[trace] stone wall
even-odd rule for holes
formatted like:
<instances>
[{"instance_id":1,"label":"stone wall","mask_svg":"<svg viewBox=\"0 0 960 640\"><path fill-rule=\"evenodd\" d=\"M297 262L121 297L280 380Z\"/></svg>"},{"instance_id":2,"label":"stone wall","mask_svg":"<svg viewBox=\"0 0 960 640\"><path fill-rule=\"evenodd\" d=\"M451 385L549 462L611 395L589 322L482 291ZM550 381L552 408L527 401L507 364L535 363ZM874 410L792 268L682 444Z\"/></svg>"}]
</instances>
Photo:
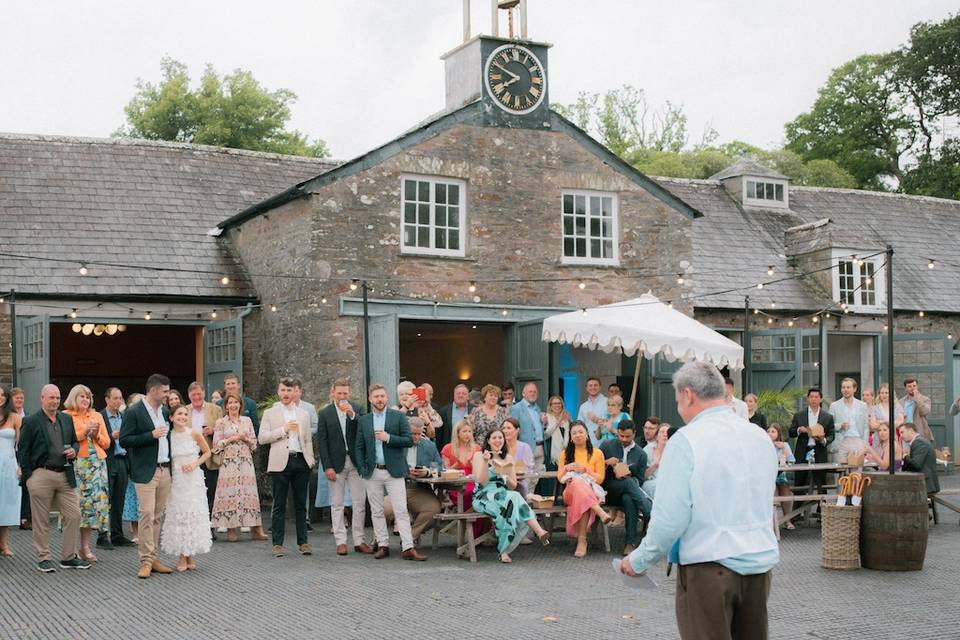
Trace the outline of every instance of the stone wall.
<instances>
[{"instance_id":1,"label":"stone wall","mask_svg":"<svg viewBox=\"0 0 960 640\"><path fill-rule=\"evenodd\" d=\"M12 335L9 308L9 305L4 304L0 306L0 384L10 384L12 380L12 352L11 345Z\"/></svg>"},{"instance_id":2,"label":"stone wall","mask_svg":"<svg viewBox=\"0 0 960 640\"><path fill-rule=\"evenodd\" d=\"M380 299L422 299L470 303L476 294L484 304L590 307L634 297L650 290L663 297L679 297L676 274L685 271L691 259L691 221L604 163L564 133L458 125L365 171L323 187L307 199L297 200L228 233L251 275L265 308L247 318L245 334L247 385L254 392L268 391L284 368L299 373L307 383L306 395L322 402L333 379L343 376L362 381L362 328L360 319L338 315L338 297L349 294L350 278L366 278ZM466 182L467 249L464 259L400 255L401 177L408 174L457 178ZM564 188L616 192L619 202L620 265L612 268L562 265L561 194ZM281 272L315 275L316 281L263 278L255 274ZM300 299L274 313L268 310L273 301ZM477 293L466 290L469 279L477 281ZM354 395L362 398L362 384L354 386ZM588 287L579 290L578 279L586 279Z\"/></svg>"}]
</instances>

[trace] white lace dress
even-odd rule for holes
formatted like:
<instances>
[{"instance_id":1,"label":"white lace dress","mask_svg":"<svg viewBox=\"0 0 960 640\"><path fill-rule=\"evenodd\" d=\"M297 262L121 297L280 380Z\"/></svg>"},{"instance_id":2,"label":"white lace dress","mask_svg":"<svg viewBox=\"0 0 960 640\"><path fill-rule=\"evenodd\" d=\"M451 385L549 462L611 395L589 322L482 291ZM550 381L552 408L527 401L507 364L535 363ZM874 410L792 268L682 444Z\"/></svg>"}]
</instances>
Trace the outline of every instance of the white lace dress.
<instances>
[{"instance_id":1,"label":"white lace dress","mask_svg":"<svg viewBox=\"0 0 960 640\"><path fill-rule=\"evenodd\" d=\"M184 473L181 468L183 464L196 461L200 454L199 448L189 429L181 433L174 431L171 435L171 464L172 478L170 495L167 501L165 518L161 534L161 550L167 554L192 556L210 551L212 544L209 516L203 472L199 467L188 473Z\"/></svg>"}]
</instances>

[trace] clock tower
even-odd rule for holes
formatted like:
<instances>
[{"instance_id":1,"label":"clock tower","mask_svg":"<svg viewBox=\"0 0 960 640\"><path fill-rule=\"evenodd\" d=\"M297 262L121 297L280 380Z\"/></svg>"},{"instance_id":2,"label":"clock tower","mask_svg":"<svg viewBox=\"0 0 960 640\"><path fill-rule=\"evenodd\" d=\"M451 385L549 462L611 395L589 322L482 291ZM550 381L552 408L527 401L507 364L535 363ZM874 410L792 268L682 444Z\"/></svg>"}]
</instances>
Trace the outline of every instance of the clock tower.
<instances>
[{"instance_id":1,"label":"clock tower","mask_svg":"<svg viewBox=\"0 0 960 640\"><path fill-rule=\"evenodd\" d=\"M446 110L451 111L479 99L484 106L484 117L487 124L495 126L543 129L549 127L549 113L547 52L551 45L526 39L526 0L491 0L494 35L471 36L469 24L469 0L464 1L464 43L441 57L445 63L446 87ZM507 38L498 34L499 13L502 9L508 12L509 32ZM514 37L514 9L520 9L520 37Z\"/></svg>"}]
</instances>

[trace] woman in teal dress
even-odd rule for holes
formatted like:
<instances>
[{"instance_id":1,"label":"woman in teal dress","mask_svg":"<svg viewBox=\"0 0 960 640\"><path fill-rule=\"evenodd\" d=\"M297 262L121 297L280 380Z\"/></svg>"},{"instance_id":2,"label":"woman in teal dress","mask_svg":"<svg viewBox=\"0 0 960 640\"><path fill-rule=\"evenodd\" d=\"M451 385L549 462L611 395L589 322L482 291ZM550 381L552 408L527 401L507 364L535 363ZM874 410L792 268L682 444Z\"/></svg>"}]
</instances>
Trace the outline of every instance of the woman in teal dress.
<instances>
[{"instance_id":1,"label":"woman in teal dress","mask_svg":"<svg viewBox=\"0 0 960 640\"><path fill-rule=\"evenodd\" d=\"M545 547L549 542L549 533L540 526L533 512L520 493L516 489L518 484L513 466L499 476L490 462L494 459L509 461L503 433L500 428L496 428L486 434L483 450L475 454L472 465L476 481L472 504L474 511L485 514L491 518L497 539L501 562L508 563L512 562L509 555L526 536L527 531L531 529Z\"/></svg>"}]
</instances>

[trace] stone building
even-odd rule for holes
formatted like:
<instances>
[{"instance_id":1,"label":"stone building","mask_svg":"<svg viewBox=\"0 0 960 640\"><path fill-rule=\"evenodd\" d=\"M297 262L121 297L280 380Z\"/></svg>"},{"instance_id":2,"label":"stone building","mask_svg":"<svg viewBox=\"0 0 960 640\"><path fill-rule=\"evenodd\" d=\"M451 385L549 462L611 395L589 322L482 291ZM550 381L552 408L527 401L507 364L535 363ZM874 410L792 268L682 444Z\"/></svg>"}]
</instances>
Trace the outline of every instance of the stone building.
<instances>
[{"instance_id":1,"label":"stone building","mask_svg":"<svg viewBox=\"0 0 960 640\"><path fill-rule=\"evenodd\" d=\"M649 291L745 345L749 367L738 383L748 390L822 385L830 397L847 374L874 388L884 378L885 247L893 245L896 379L914 375L936 404L930 421L938 440L952 447L957 437L945 409L958 390L960 306L951 249L960 228L960 203L948 200L790 185L786 178L746 158L707 181L644 177L549 107L548 45L480 35L445 55L447 98L445 110L358 159L339 163L183 145L20 136L0 136L0 207L7 232L0 237L0 294L15 290L15 319L0 322L0 344L14 343L16 355L0 349L0 380L6 365L32 398L42 381L116 384L133 391L153 369L172 372L176 385L197 377L216 387L227 369L242 372L247 392L265 398L285 372L303 376L308 397L322 404L333 378L350 376L359 400L366 375L391 387L402 377L434 383L439 401L446 402L455 383L532 382L575 405L586 374L629 388L635 365L629 358L542 343L541 319L554 313L632 298ZM637 410L676 419L669 379L673 365L657 360L643 364ZM364 336L363 295L366 288L369 322ZM364 337L369 341L370 370L365 370Z\"/></svg>"}]
</instances>

